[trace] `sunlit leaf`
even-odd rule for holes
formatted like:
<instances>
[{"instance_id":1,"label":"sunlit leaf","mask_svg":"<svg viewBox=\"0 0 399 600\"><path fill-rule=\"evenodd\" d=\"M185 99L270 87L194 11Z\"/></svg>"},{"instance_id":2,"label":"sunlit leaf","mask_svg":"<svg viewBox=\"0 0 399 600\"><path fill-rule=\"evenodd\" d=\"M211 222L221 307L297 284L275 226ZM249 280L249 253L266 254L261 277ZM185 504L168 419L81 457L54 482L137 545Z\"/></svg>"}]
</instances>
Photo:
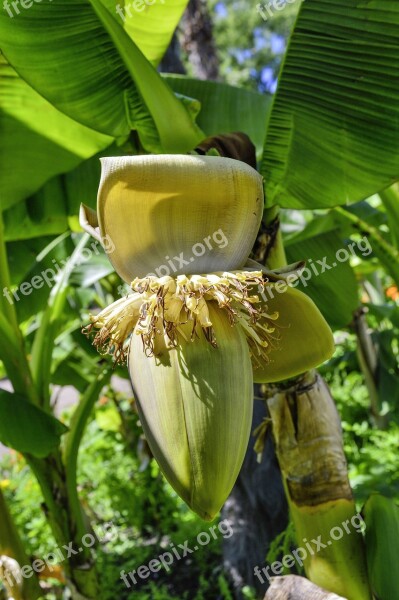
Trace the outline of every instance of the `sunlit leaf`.
<instances>
[{"instance_id":1,"label":"sunlit leaf","mask_svg":"<svg viewBox=\"0 0 399 600\"><path fill-rule=\"evenodd\" d=\"M137 130L143 145L150 151L167 152L185 152L192 149L203 136L192 120L188 112L124 30L123 24L119 23L100 0L44 0L27 10L20 11L17 18L10 18L5 11L0 11L0 34L2 49L6 57L19 74L23 78L57 108L80 123L114 137L127 136L133 130Z\"/></svg>"},{"instance_id":2,"label":"sunlit leaf","mask_svg":"<svg viewBox=\"0 0 399 600\"><path fill-rule=\"evenodd\" d=\"M0 157L1 170L0 189L1 209L5 210L36 192L46 181L55 175L68 171L83 161L111 144L112 138L92 130L76 122L56 109L18 76L10 65L0 55L0 124L1 134Z\"/></svg>"},{"instance_id":3,"label":"sunlit leaf","mask_svg":"<svg viewBox=\"0 0 399 600\"><path fill-rule=\"evenodd\" d=\"M129 0L101 0L137 45L149 61L156 65L160 62L168 46L174 31L179 22L187 4L187 0L136 0L136 2Z\"/></svg>"},{"instance_id":4,"label":"sunlit leaf","mask_svg":"<svg viewBox=\"0 0 399 600\"><path fill-rule=\"evenodd\" d=\"M399 84L397 75L399 62L399 3L395 0L307 0L302 5L283 68L271 116L265 145L262 170L266 183L267 200L269 204L277 203L284 207L301 208L327 207L361 200L386 187L399 178Z\"/></svg>"}]
</instances>

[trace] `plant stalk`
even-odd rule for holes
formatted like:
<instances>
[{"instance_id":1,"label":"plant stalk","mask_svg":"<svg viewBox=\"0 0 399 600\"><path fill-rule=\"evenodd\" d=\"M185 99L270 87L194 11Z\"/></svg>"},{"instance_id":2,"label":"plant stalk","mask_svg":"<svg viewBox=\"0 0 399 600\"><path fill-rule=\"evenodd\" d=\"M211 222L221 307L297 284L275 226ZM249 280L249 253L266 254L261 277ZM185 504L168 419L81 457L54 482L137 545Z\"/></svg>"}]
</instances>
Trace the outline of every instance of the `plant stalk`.
<instances>
[{"instance_id":1,"label":"plant stalk","mask_svg":"<svg viewBox=\"0 0 399 600\"><path fill-rule=\"evenodd\" d=\"M0 305L4 314L9 322L11 327L15 330L19 329L15 306L6 299L5 294L5 290L11 290L11 281L8 263L6 245L4 231L4 223L1 211L0 214L0 289L1 293L0 298Z\"/></svg>"},{"instance_id":2,"label":"plant stalk","mask_svg":"<svg viewBox=\"0 0 399 600\"><path fill-rule=\"evenodd\" d=\"M76 508L76 503L71 500L67 484L67 478L60 451L56 450L49 456L42 460L27 456L27 461L39 483L44 499L44 510L56 542L58 546L64 554L63 569L74 600L81 600L85 598L89 600L95 599L99 594L97 576L94 559L91 549L82 543L83 535L91 535L92 533L85 520L82 507ZM72 547L75 553L69 556L65 551L68 547Z\"/></svg>"},{"instance_id":3,"label":"plant stalk","mask_svg":"<svg viewBox=\"0 0 399 600\"><path fill-rule=\"evenodd\" d=\"M363 307L355 313L353 324L357 340L357 355L360 367L363 374L370 399L370 409L371 417L377 427L384 430L387 426L387 415L381 414L381 400L379 395L377 378L378 356L377 350L368 331Z\"/></svg>"},{"instance_id":4,"label":"plant stalk","mask_svg":"<svg viewBox=\"0 0 399 600\"><path fill-rule=\"evenodd\" d=\"M396 181L396 183L382 191L379 194L386 211L387 215L390 233L393 245L399 250L399 185Z\"/></svg>"},{"instance_id":5,"label":"plant stalk","mask_svg":"<svg viewBox=\"0 0 399 600\"><path fill-rule=\"evenodd\" d=\"M70 505L75 517L75 523L76 535L80 540L87 531L86 521L77 492L77 468L79 447L90 415L94 405L103 387L108 383L111 376L111 372L109 368L105 368L88 388L82 397L71 419L70 430L65 436L65 440L63 456L63 461L65 465L66 485Z\"/></svg>"},{"instance_id":6,"label":"plant stalk","mask_svg":"<svg viewBox=\"0 0 399 600\"><path fill-rule=\"evenodd\" d=\"M3 494L0 487L0 579L3 579L10 598L12 597L16 600L35 600L42 595L37 576L35 572L29 577L22 577L20 569L25 566L30 566L31 562L26 552L11 515L9 511Z\"/></svg>"},{"instance_id":7,"label":"plant stalk","mask_svg":"<svg viewBox=\"0 0 399 600\"><path fill-rule=\"evenodd\" d=\"M356 512L356 508L348 478L347 467L342 444L342 434L339 416L326 384L316 372L309 372L290 386L274 394L267 402L272 420L276 452L282 473L287 497L296 532L297 541L307 576L315 584L348 600L371 600L360 519Z\"/></svg>"},{"instance_id":8,"label":"plant stalk","mask_svg":"<svg viewBox=\"0 0 399 600\"><path fill-rule=\"evenodd\" d=\"M309 548L303 561L307 577L314 583L349 600L371 600L362 536L358 534L349 534L336 541L330 539L330 531L356 516L356 509L348 477L347 467L343 449L342 434L339 417L327 386L317 372L311 371L286 384L270 385L265 389L277 454L290 511L295 527L298 546L306 545L307 540L324 539L326 546L320 551L311 555ZM274 206L266 211L264 217L266 228L273 232L271 244L267 245L264 259L269 270L286 266L284 247L279 224L278 207Z\"/></svg>"},{"instance_id":9,"label":"plant stalk","mask_svg":"<svg viewBox=\"0 0 399 600\"><path fill-rule=\"evenodd\" d=\"M38 403L38 398L36 388L33 382L32 376L25 350L23 337L18 322L15 305L7 300L5 296L5 290L11 290L11 284L4 233L4 224L2 214L0 211L0 326L0 334L4 342L0 350L0 359L4 364L9 378L13 386L14 391L21 394L28 400L36 404Z\"/></svg>"}]
</instances>

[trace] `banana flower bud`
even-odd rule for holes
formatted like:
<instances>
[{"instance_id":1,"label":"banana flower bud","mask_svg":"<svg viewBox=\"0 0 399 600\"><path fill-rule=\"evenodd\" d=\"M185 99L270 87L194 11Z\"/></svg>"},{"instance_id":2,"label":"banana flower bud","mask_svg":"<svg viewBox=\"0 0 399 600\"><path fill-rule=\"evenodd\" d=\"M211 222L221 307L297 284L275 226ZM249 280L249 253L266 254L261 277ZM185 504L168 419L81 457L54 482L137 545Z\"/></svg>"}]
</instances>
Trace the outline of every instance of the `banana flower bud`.
<instances>
[{"instance_id":1,"label":"banana flower bud","mask_svg":"<svg viewBox=\"0 0 399 600\"><path fill-rule=\"evenodd\" d=\"M98 197L97 213L82 205L81 225L98 239L113 241L104 246L117 273L131 285L132 293L94 316L87 330L95 330L94 344L102 351L112 353L117 361L127 361L142 425L151 449L166 478L188 505L204 519L214 518L232 489L243 461L250 434L254 382L272 382L292 377L316 366L331 356L334 348L331 331L315 305L305 294L285 284L290 272L269 272L248 258L256 238L263 212L263 180L253 168L237 160L213 156L146 155L102 159L102 174ZM215 232L222 232L224 244L216 244Z\"/></svg>"}]
</instances>

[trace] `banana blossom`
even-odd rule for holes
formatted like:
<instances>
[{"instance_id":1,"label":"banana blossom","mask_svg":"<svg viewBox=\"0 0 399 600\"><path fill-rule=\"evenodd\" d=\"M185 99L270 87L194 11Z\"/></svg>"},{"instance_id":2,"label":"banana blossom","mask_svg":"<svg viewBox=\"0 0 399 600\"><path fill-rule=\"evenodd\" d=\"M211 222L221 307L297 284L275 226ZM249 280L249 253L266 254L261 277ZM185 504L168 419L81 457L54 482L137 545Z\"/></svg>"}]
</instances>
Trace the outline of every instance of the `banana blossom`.
<instances>
[{"instance_id":1,"label":"banana blossom","mask_svg":"<svg viewBox=\"0 0 399 600\"><path fill-rule=\"evenodd\" d=\"M241 467L250 436L254 382L273 382L293 377L318 365L331 356L334 349L332 334L325 320L311 299L290 285L297 276L298 265L291 271L267 271L249 258L261 221L264 205L262 178L251 166L233 159L211 156L148 155L104 158L96 212L83 205L81 209L81 225L101 242L117 272L133 291L91 318L87 331L95 331L94 343L102 352L112 353L117 361L127 362L142 425L153 454L170 484L189 506L205 520L213 519L230 493Z\"/></svg>"}]
</instances>

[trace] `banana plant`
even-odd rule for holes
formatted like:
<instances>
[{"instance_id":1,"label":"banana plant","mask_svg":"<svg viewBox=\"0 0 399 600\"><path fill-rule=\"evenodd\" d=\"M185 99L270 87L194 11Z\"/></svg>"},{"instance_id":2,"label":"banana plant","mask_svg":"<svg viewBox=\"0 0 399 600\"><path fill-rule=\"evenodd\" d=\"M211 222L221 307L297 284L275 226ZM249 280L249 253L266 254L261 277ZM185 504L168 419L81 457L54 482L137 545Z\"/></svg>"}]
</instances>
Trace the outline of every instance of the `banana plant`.
<instances>
[{"instance_id":1,"label":"banana plant","mask_svg":"<svg viewBox=\"0 0 399 600\"><path fill-rule=\"evenodd\" d=\"M399 20L399 10L393 2L381 7L369 2L359 7L356 2L346 3L344 11L338 2L321 3L316 0L304 4L301 8L288 51L270 119L261 171L265 175L268 198L284 207L298 209L330 207L355 202L385 188L398 178L398 145L395 139L396 117L387 121L380 112L374 94L380 91L386 70L377 69L367 57L366 45L376 41L378 26L395 36L395 27ZM335 419L331 417L327 437L319 436L325 426L326 408L331 402L327 389L316 380L310 385L300 380L286 391L282 390L269 401L280 463L287 492L287 497L298 533L298 540L316 533L328 540L332 523L338 524L345 513L347 517L354 514L355 506L345 470L339 426L333 427ZM316 556L309 559L305 568L309 578L323 587L349 599L370 598L371 593L361 540L347 536L339 549L332 543ZM357 230L364 231L384 255L389 248L390 261L397 265L397 255L374 228L360 226ZM306 458L291 451L294 446L300 452L301 444L314 437L325 441ZM305 396L324 398L315 404L312 412L313 432L308 431ZM389 67L389 51L382 44L373 47L373 54ZM388 99L384 108L393 116L397 109L396 101L398 89L392 85L393 97ZM389 156L383 166L374 162L377 148L388 150ZM335 213L359 225L359 220L349 211L339 207ZM370 85L367 90L358 85L359 77ZM345 65L340 58L346 53ZM320 457L324 467L317 466ZM368 135L371 122L373 134ZM366 21L374 27L364 27ZM340 453L342 459L335 462Z\"/></svg>"},{"instance_id":2,"label":"banana plant","mask_svg":"<svg viewBox=\"0 0 399 600\"><path fill-rule=\"evenodd\" d=\"M32 280L48 269L51 273L55 263L60 264L75 251L75 247L64 233L67 225L76 230L76 215L79 202L94 197L97 185L97 157L82 163L78 168L50 180L58 170L68 170L72 164L61 154L56 171L45 159L48 153L54 155L55 149L49 145L41 155L39 135L30 138L30 145L36 149L34 166L41 179L29 181L31 186L20 192L11 181L4 190L4 230L2 256L4 261L3 278L3 303L15 325L13 332L5 320L3 331L9 333L8 339L21 339L21 344L12 357L9 352L16 344L4 345L2 355L7 372L19 396L8 394L3 397L2 442L24 453L41 486L52 530L59 546L74 541L75 547L86 530L76 492L76 465L78 448L84 426L97 395L109 376L109 370L85 391L88 383L84 378L80 386L83 395L69 432L56 421L50 419L46 423L46 415L51 413L49 384L57 381L57 367L52 356L55 345L60 343L60 330L69 328L62 318L71 290L71 279L79 269L70 262L65 266L65 276L49 296L47 285L28 297L12 295L11 288L22 281ZM114 156L121 153L121 147L112 143L113 138L99 134L72 121L46 102L45 111L53 110L54 119L66 124L56 130L58 144L68 146L71 125L75 136L77 132L96 141L88 148L91 155L100 148L109 147L100 154L108 153ZM66 564L67 579L74 594L92 597L97 594L94 576L83 577L78 563ZM39 102L37 94L7 66L12 79L28 98L33 98L18 115L24 140L30 133L29 123L38 112L32 101ZM224 121L227 129L235 129L238 112L239 91L225 86L224 91L237 108ZM26 413L25 422L33 419L41 435L32 440L32 428L15 427L20 411L13 417L17 398L21 411ZM89 284L110 272L100 262ZM22 332L26 331L33 318L35 335L25 333L25 344L15 323L22 323ZM26 272L26 256L35 258L35 254L41 255L39 261L30 271ZM44 412L33 411L24 399L28 393ZM244 93L247 104L255 97L259 105L263 107L263 97ZM86 573L92 559L91 554L80 557ZM134 139L123 143L134 154L137 150ZM59 234L46 248L41 236L53 236ZM84 361L96 368L96 363L84 353ZM44 442L48 439L47 446L37 449L38 437ZM85 252L85 242L81 241L76 257L78 262L79 251ZM3 120L8 119L8 105L4 105ZM47 183L38 192L35 188L47 179ZM35 320L36 312L43 316ZM24 193L31 194L25 201ZM34 217L38 212L41 218Z\"/></svg>"},{"instance_id":3,"label":"banana plant","mask_svg":"<svg viewBox=\"0 0 399 600\"><path fill-rule=\"evenodd\" d=\"M42 86L30 78L16 56L8 61L2 56L0 77L4 83L0 100L0 114L5 141L1 149L4 167L1 192L0 259L2 291L0 325L2 337L0 356L13 387L13 393L1 393L1 441L23 454L40 484L49 521L58 546L71 544L77 548L88 528L77 496L76 473L79 444L93 404L110 377L110 368L102 367L94 382L86 381L80 402L68 430L51 414L50 385L55 375L54 350L67 323L65 313L73 287L69 279L85 248L87 237L70 249L70 259L58 274L49 296L40 287L34 303L21 303L16 310L9 271L14 268L15 256L8 256L6 242L11 250L20 241L32 237L62 235L69 226L74 227L70 198L65 192L76 180L72 174L65 186L60 178L50 179L56 175L68 173L72 168L116 143L111 153L118 154L118 145L127 144L133 153L141 149L179 151L189 149L203 136L191 117L196 105L188 99L175 96L130 37L133 30L154 64L160 59L185 6L185 2L178 2L166 21L159 21L158 8L154 8L156 34L149 45L142 27L138 28L127 19L123 25L114 18L113 11L99 2L87 3L85 9L92 24L86 22L87 31L76 28L81 60L69 71L71 84L69 97L65 97L66 69L56 83L60 63L70 64L69 51L53 57L59 66L46 79L55 83L54 88L43 93ZM77 558L74 553L65 564L66 575L74 597L97 597L98 587L92 553L85 549ZM68 37L63 7L47 4L34 14L34 28L21 13L19 41L38 26L41 40L45 39L43 28L50 11L53 19L58 12L58 30ZM7 57L15 39L15 31L9 28L11 19L2 12L1 47ZM98 55L97 65L90 62L88 47L97 48L98 43L108 45L109 55ZM76 3L71 14L76 25L85 21L80 5ZM43 65L43 54L50 56L44 44L35 57ZM22 591L25 599L37 597L28 587ZM171 117L176 121L176 131L171 135L168 124ZM31 156L21 154L20 148L28 146ZM160 110L157 104L161 97L167 110ZM15 71L9 64L15 59L19 66ZM34 332L26 336L27 322ZM51 260L47 270L54 273L54 266ZM42 249L41 256L45 263L47 251ZM51 250L57 245L57 239L50 242ZM89 82L96 80L96 92ZM57 86L60 82L64 88L62 94ZM24 170L25 177L15 176ZM36 308L40 317L33 317ZM154 41L158 44L154 54Z\"/></svg>"},{"instance_id":4,"label":"banana plant","mask_svg":"<svg viewBox=\"0 0 399 600\"><path fill-rule=\"evenodd\" d=\"M97 341L123 359L127 354L125 339L131 333L129 367L149 441L165 473L182 497L205 518L212 518L231 488L249 434L250 384L257 377L254 360L258 362L259 381L270 383L297 376L296 380L267 389L270 398L283 395L281 406L291 406L272 418L288 500L301 535L322 534L335 522L354 513L355 507L342 457L339 427L308 458L309 477L300 477L285 444L278 442L292 429L291 414L302 414L304 380L308 382L310 397L322 396L324 402L314 402L314 431L323 431L324 419L323 406L332 404L328 391L318 378L302 375L331 354L331 335L324 319L309 297L285 284L296 281L301 271L298 263L292 274L285 263L290 244L285 247L280 227L284 209L305 210L332 209L331 240L345 221L352 231L363 231L374 241L375 251L392 276L396 278L397 252L382 233L346 206L380 192L391 222L395 220L395 197L382 192L399 179L398 96L394 67L398 60L399 8L394 0L383 3L329 0L309 0L301 6L271 110L267 116L266 138L260 169L265 181L265 207L257 173L230 163L228 158L180 156L195 149L206 135L222 132L201 130L195 120L200 105L189 98L190 83L185 84L186 97L177 96L153 67L161 54L140 29L146 21L137 19L138 32L113 12L113 3L96 0L72 2L66 19L62 0L47 1L13 19L0 15L0 41L5 57L19 75L59 111L80 124L131 148L129 154L151 152L162 156L117 158L104 173L100 191L98 217L84 208L83 222L101 241L111 230L118 251L110 258L121 277L129 284L133 278L133 293L93 318ZM233 256L222 253L203 261L201 277L189 270L173 272L173 278L147 277L137 269L144 257L152 270L157 252L176 252L171 233L189 236L181 241L191 246L212 234L203 226L208 186L218 172L230 181L237 169L239 175L228 200L217 182L212 184L210 199L221 199L221 230L232 220ZM17 393L36 408L48 407L49 358L43 334L36 333L32 362L27 359L15 309L2 299L5 318L0 323L8 347L1 357ZM308 577L350 600L370 597L362 540L342 542L338 558L335 547L306 566ZM52 528L61 536L81 528L73 476L63 478L71 512L61 524L55 517L57 507L52 491L61 457L52 450L44 460L39 456L29 459L53 515ZM327 319L334 327L348 325L357 306L353 274L349 266L343 270L350 292ZM264 266L245 262L262 218L264 230ZM50 303L51 314L45 320L53 345L59 308L65 300L65 288L59 285L59 299ZM151 178L137 181L136 166L161 170L164 189L155 189ZM129 211L144 215L137 245L130 249ZM165 206L165 194L181 193L183 206L176 205L176 231ZM260 300L255 291L260 286L267 291L282 284L288 289L276 302ZM327 471L321 471L316 499L305 483L317 473L318 454L326 459ZM63 460L74 469L78 444L71 431ZM335 277L325 287L314 285L312 296L337 297ZM4 239L0 245L1 284L10 285ZM165 395L158 420L147 408L158 394ZM93 598L94 588L76 575L72 582L82 592ZM312 243L314 253L321 241L310 237L290 245L296 261L300 242ZM119 210L111 189L126 190L123 211ZM213 400L215 390L224 398L225 419ZM153 205L158 228L152 231L146 211ZM232 477L220 478L227 451ZM150 199L149 205L134 206L133 193ZM234 230L234 221L244 214L247 218L242 232ZM170 397L180 419L172 419L166 399ZM275 350L277 328L286 360ZM182 390L189 390L192 400L188 414ZM233 406L227 406L226 390L232 389ZM150 391L146 373L158 384ZM241 442L235 448L230 436L237 434ZM181 3L169 22L177 23ZM339 465L327 459L334 456L338 447ZM342 485L338 491L333 486L339 474ZM348 582L347 565L353 565L352 578ZM180 174L190 165L192 178ZM140 355L139 337L148 356ZM288 315L279 332L278 320ZM186 189L193 193L193 202L186 197ZM168 187L176 175L176 189ZM300 435L299 420L292 427ZM163 14L162 3L153 8ZM292 480L299 481L294 494ZM201 227L194 226L197 213ZM242 378L236 378L239 363ZM243 197L243 205L232 200ZM325 472L335 475L329 482ZM52 31L59 33L55 44ZM178 448L181 461L174 459ZM226 388L219 381L223 374Z\"/></svg>"}]
</instances>

